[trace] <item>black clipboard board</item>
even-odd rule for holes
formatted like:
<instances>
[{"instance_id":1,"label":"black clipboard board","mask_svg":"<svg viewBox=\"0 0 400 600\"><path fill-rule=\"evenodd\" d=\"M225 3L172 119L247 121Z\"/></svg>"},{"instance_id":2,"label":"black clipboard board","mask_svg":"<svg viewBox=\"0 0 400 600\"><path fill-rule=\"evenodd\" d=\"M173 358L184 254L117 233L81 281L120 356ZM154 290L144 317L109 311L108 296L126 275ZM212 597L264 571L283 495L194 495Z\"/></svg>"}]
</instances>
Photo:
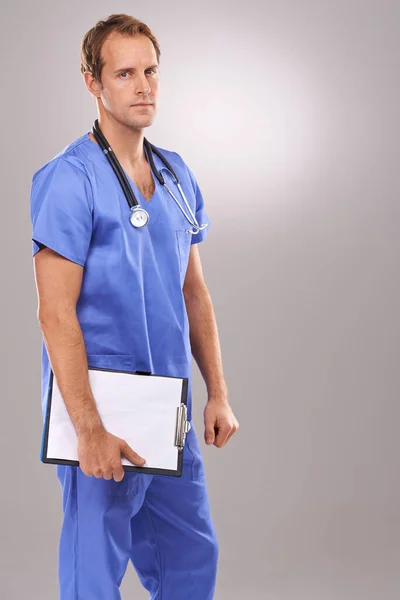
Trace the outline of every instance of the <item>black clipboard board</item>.
<instances>
[{"instance_id":1,"label":"black clipboard board","mask_svg":"<svg viewBox=\"0 0 400 600\"><path fill-rule=\"evenodd\" d=\"M179 477L182 477L183 461L183 450L185 442L186 434L190 429L190 423L187 419L188 377L179 377L167 375L159 375L153 374L147 371L130 371L101 367L89 366L87 371L98 371L114 373L121 373L132 376L165 378L181 380L182 384L181 389L180 404L177 411L175 435L175 445L178 449L177 460L177 468L173 469L128 465L122 464L124 471ZM51 368L49 381L45 419L43 428L40 460L44 463L49 464L79 466L79 461L49 456L49 439L53 401L53 396L55 377Z\"/></svg>"}]
</instances>

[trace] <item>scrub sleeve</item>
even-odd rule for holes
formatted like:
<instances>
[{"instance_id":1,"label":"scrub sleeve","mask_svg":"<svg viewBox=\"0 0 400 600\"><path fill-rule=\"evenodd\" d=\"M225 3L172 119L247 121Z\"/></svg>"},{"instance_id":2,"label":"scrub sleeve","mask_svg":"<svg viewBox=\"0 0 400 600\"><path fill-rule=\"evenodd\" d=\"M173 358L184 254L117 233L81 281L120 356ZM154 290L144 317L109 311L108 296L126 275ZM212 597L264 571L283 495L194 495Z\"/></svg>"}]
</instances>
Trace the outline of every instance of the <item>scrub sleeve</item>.
<instances>
[{"instance_id":1,"label":"scrub sleeve","mask_svg":"<svg viewBox=\"0 0 400 600\"><path fill-rule=\"evenodd\" d=\"M32 247L32 256L44 247L48 247L71 261L84 266L90 243L92 232L93 195L89 179L84 170L70 159L63 157L52 160L39 171L35 175L32 182L31 195Z\"/></svg>"},{"instance_id":2,"label":"scrub sleeve","mask_svg":"<svg viewBox=\"0 0 400 600\"><path fill-rule=\"evenodd\" d=\"M210 221L205 211L204 206L204 201L202 193L199 187L196 179L193 173L189 167L187 167L192 185L194 192L196 200L196 210L195 214L198 224L201 225L204 223L208 223L208 226L201 230L196 234L192 235L191 244L199 243L206 239L210 226Z\"/></svg>"}]
</instances>

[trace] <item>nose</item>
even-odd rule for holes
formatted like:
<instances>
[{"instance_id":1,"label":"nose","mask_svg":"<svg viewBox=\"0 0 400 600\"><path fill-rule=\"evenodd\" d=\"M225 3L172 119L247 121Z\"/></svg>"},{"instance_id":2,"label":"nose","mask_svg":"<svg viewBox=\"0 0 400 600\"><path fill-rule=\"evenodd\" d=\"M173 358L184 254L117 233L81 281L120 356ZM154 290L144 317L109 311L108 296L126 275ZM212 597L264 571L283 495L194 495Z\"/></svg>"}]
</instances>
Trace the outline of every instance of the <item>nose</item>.
<instances>
[{"instance_id":1,"label":"nose","mask_svg":"<svg viewBox=\"0 0 400 600\"><path fill-rule=\"evenodd\" d=\"M144 75L139 76L137 81L136 92L145 95L149 94L151 90L151 88L147 79L146 75L142 74Z\"/></svg>"}]
</instances>

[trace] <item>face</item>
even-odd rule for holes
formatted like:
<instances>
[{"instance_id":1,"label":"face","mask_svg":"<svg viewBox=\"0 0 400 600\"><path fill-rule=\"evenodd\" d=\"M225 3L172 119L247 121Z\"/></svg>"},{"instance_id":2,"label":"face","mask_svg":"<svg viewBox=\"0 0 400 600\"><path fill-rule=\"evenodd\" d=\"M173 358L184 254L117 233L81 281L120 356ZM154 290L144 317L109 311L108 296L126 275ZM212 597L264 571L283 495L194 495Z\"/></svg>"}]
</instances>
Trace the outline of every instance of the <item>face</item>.
<instances>
[{"instance_id":1,"label":"face","mask_svg":"<svg viewBox=\"0 0 400 600\"><path fill-rule=\"evenodd\" d=\"M98 98L100 112L105 111L111 115L115 120L126 126L137 129L150 126L155 118L157 104L159 84L159 70L155 49L150 39L145 35L125 36L118 34L113 34L107 38L102 47L101 53L104 63L101 75L101 84L95 81L89 73L85 73L85 81L90 91ZM145 103L147 106L139 106L138 103Z\"/></svg>"}]
</instances>

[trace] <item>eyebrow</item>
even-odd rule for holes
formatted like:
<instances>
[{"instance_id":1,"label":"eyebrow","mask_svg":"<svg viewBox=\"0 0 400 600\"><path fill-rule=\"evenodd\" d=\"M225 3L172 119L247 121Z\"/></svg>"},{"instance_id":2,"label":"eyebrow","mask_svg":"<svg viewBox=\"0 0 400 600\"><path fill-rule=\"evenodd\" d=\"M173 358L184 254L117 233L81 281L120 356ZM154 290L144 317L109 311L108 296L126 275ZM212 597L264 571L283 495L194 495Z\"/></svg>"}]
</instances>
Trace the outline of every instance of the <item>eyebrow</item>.
<instances>
[{"instance_id":1,"label":"eyebrow","mask_svg":"<svg viewBox=\"0 0 400 600\"><path fill-rule=\"evenodd\" d=\"M125 68L121 68L114 71L115 74L122 71L135 71L136 69L132 67L127 67ZM153 65L151 65L144 70L150 69L154 69L159 67L158 63Z\"/></svg>"}]
</instances>

